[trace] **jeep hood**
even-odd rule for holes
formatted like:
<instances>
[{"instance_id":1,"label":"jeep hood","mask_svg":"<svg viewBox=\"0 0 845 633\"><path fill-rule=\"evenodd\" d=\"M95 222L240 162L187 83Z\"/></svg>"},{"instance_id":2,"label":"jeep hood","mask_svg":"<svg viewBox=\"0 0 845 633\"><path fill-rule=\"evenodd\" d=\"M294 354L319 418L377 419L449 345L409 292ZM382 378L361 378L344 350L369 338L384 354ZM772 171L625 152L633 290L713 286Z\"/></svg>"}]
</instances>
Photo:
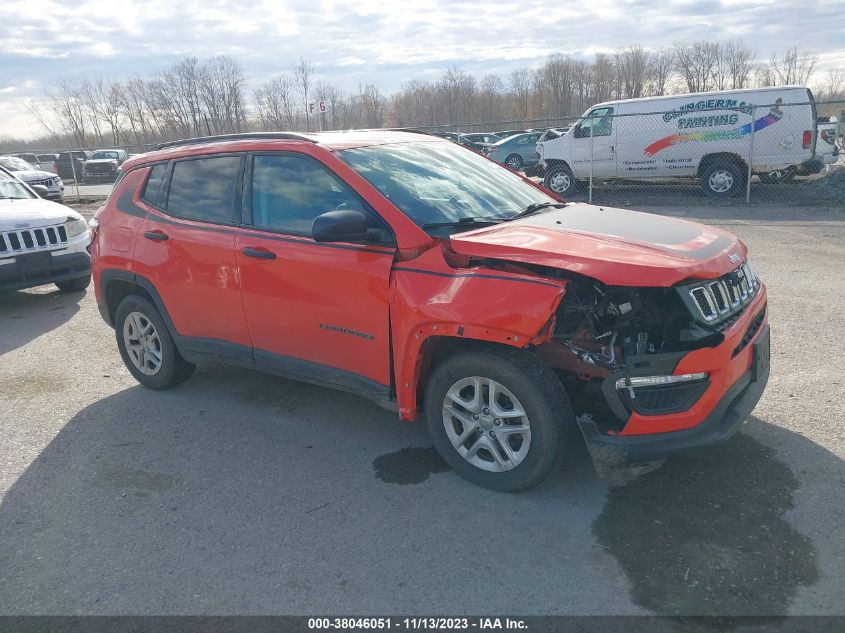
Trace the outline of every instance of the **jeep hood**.
<instances>
[{"instance_id":1,"label":"jeep hood","mask_svg":"<svg viewBox=\"0 0 845 633\"><path fill-rule=\"evenodd\" d=\"M476 259L495 259L556 268L588 276L609 285L666 287L689 278L715 278L733 270L746 258L746 246L730 233L694 222L652 214L574 202L563 208L544 211L525 218L451 236L450 243L454 252Z\"/></svg>"},{"instance_id":2,"label":"jeep hood","mask_svg":"<svg viewBox=\"0 0 845 633\"><path fill-rule=\"evenodd\" d=\"M60 204L38 198L32 199L0 199L0 231L18 230L24 228L34 228L62 223L69 217L82 218L80 214L73 210Z\"/></svg>"}]
</instances>

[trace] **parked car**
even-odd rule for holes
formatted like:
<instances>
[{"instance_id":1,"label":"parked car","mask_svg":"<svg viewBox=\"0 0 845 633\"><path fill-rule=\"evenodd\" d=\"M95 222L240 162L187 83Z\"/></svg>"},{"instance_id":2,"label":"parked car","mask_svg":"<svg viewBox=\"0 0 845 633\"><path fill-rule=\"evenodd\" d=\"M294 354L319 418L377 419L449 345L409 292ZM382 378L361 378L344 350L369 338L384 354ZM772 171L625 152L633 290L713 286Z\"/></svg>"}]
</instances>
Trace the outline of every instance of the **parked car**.
<instances>
[{"instance_id":1,"label":"parked car","mask_svg":"<svg viewBox=\"0 0 845 633\"><path fill-rule=\"evenodd\" d=\"M0 156L0 166L12 173L19 179L31 186L37 185L45 187L44 197L58 202L62 202L64 193L64 184L61 178L56 174L45 171L35 169L31 164L20 158L12 156Z\"/></svg>"},{"instance_id":2,"label":"parked car","mask_svg":"<svg viewBox=\"0 0 845 633\"><path fill-rule=\"evenodd\" d=\"M558 195L567 196L575 189L578 180L592 176L604 180L638 177L697 177L707 195L724 198L745 192L749 160L754 173L767 173L799 165L813 156L815 141L815 108L812 93L805 87L789 86L653 97L605 102L590 108L564 136L543 142L539 149L545 170L544 185ZM750 157L752 130L754 131L753 161Z\"/></svg>"},{"instance_id":3,"label":"parked car","mask_svg":"<svg viewBox=\"0 0 845 633\"><path fill-rule=\"evenodd\" d=\"M116 180L119 168L128 157L126 150L114 149L107 150L97 150L90 155L83 166L82 179L82 183L101 182L99 181L113 182Z\"/></svg>"},{"instance_id":4,"label":"parked car","mask_svg":"<svg viewBox=\"0 0 845 633\"><path fill-rule=\"evenodd\" d=\"M795 176L803 176L817 174L827 165L836 163L839 158L839 148L836 142L838 123L836 117L818 117L817 122L817 136L814 156L800 165L791 168L776 170L760 175L761 182L768 183L787 182L793 180Z\"/></svg>"},{"instance_id":5,"label":"parked car","mask_svg":"<svg viewBox=\"0 0 845 633\"><path fill-rule=\"evenodd\" d=\"M167 389L189 378L197 362L221 360L353 392L395 410L404 421L424 417L436 449L459 474L480 485L507 491L528 489L549 475L575 418L570 398L578 402L578 422L597 466L603 469L651 461L727 439L746 419L763 392L770 369L765 288L748 265L746 245L722 229L673 218L585 204L565 204L521 176L469 150L430 135L376 130L311 134L247 134L178 141L123 163L123 176L91 222L94 285L100 314L115 330L116 344L130 374L150 389Z\"/></svg>"},{"instance_id":6,"label":"parked car","mask_svg":"<svg viewBox=\"0 0 845 633\"><path fill-rule=\"evenodd\" d=\"M11 155L26 161L37 171L44 171L55 174L58 174L58 170L55 157L52 155L48 155L40 156L33 153L20 153Z\"/></svg>"},{"instance_id":7,"label":"parked car","mask_svg":"<svg viewBox=\"0 0 845 633\"><path fill-rule=\"evenodd\" d=\"M502 139L498 135L491 133L470 133L461 135L463 140L462 144L476 151L484 151L489 146L497 142Z\"/></svg>"},{"instance_id":8,"label":"parked car","mask_svg":"<svg viewBox=\"0 0 845 633\"><path fill-rule=\"evenodd\" d=\"M518 134L524 134L530 130L506 130L504 131L499 131L495 133L500 139L505 139Z\"/></svg>"},{"instance_id":9,"label":"parked car","mask_svg":"<svg viewBox=\"0 0 845 633\"><path fill-rule=\"evenodd\" d=\"M58 169L58 175L65 179L74 179L81 180L85 162L88 158L89 152L82 150L75 150L71 152L63 152L59 153L56 162Z\"/></svg>"},{"instance_id":10,"label":"parked car","mask_svg":"<svg viewBox=\"0 0 845 633\"><path fill-rule=\"evenodd\" d=\"M84 218L72 209L40 198L46 193L40 185L31 186L17 177L20 172L12 172L0 166L0 292L15 290L53 283L63 292L80 291L90 283L90 260L88 249L90 242L90 231Z\"/></svg>"},{"instance_id":11,"label":"parked car","mask_svg":"<svg viewBox=\"0 0 845 633\"><path fill-rule=\"evenodd\" d=\"M451 132L431 132L431 134L437 137L445 139L459 145L465 146L468 144L463 137L463 135L457 133Z\"/></svg>"},{"instance_id":12,"label":"parked car","mask_svg":"<svg viewBox=\"0 0 845 633\"><path fill-rule=\"evenodd\" d=\"M537 165L539 161L539 155L537 151L537 144L542 132L531 132L523 134L519 134L502 139L487 148L487 156L491 159L503 164L516 171Z\"/></svg>"}]
</instances>

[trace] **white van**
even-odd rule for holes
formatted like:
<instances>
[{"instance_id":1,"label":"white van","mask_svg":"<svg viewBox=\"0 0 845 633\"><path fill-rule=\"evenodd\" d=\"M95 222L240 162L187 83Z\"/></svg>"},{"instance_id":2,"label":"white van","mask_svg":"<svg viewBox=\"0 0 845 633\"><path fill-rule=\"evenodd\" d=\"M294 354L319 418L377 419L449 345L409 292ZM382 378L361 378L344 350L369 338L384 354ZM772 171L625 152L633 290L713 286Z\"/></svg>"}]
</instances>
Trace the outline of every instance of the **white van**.
<instances>
[{"instance_id":1,"label":"white van","mask_svg":"<svg viewBox=\"0 0 845 633\"><path fill-rule=\"evenodd\" d=\"M545 172L544 186L559 195L571 194L579 181L591 177L606 180L618 178L698 177L708 195L719 197L735 196L745 189L749 158L753 156L752 173L764 173L791 168L813 157L815 144L816 112L812 94L806 87L788 86L666 96L605 102L591 107L565 135L539 144L538 149Z\"/></svg>"}]
</instances>

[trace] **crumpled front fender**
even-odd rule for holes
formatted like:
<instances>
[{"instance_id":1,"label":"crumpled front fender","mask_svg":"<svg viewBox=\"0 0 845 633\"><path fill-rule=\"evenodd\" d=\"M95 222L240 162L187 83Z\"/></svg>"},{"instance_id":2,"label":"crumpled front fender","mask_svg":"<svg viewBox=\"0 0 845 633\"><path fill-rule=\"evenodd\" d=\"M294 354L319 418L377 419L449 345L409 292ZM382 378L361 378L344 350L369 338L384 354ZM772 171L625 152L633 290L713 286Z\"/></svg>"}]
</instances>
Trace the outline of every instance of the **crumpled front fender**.
<instances>
[{"instance_id":1,"label":"crumpled front fender","mask_svg":"<svg viewBox=\"0 0 845 633\"><path fill-rule=\"evenodd\" d=\"M484 268L453 269L444 261L441 249L430 249L417 259L397 264L392 271L390 290L390 302L395 382L400 418L411 421L416 418L418 384L425 355L425 345L434 337L451 337L504 344L520 348L549 340L553 330L556 310L564 294L566 282Z\"/></svg>"}]
</instances>

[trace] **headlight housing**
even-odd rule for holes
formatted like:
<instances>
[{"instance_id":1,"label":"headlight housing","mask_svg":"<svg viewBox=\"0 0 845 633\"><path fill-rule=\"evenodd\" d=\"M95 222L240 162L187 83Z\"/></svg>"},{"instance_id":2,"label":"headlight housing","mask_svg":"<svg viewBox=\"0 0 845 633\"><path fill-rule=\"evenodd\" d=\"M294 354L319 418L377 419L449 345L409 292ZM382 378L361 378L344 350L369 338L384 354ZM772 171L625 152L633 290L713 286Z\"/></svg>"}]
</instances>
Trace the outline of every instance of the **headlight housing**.
<instances>
[{"instance_id":1,"label":"headlight housing","mask_svg":"<svg viewBox=\"0 0 845 633\"><path fill-rule=\"evenodd\" d=\"M65 226L68 238L76 237L84 233L88 230L88 225L84 219L68 216L65 221Z\"/></svg>"}]
</instances>

